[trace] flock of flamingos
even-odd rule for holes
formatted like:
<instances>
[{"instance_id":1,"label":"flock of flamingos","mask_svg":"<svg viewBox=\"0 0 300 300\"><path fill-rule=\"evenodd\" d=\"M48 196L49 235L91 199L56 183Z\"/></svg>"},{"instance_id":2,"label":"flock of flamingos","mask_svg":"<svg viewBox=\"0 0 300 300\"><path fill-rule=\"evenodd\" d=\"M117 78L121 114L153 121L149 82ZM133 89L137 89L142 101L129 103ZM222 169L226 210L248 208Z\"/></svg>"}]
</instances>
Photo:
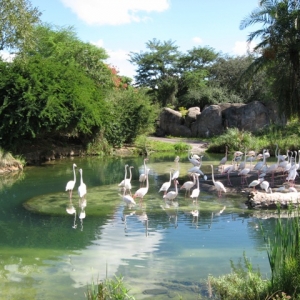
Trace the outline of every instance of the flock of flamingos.
<instances>
[{"instance_id":1,"label":"flock of flamingos","mask_svg":"<svg viewBox=\"0 0 300 300\"><path fill-rule=\"evenodd\" d=\"M277 192L297 192L294 186L296 177L300 166L300 150L296 151L287 151L285 155L281 155L277 144L275 155L277 159L276 163L268 165L267 160L270 156L270 152L266 149L260 154L256 154L255 151L234 151L230 165L228 162L228 148L226 147L225 155L220 161L218 167L219 173L227 177L227 185L232 186L230 175L234 173L241 177L241 185L251 187L254 191L258 185L259 187L267 192L272 193L271 187L274 183L274 175L281 171L285 178L283 185L276 189ZM178 196L179 190L185 190L185 195L191 198L197 203L200 192L199 177L203 176L204 180L208 179L201 169L203 155L192 154L189 150L188 155L188 159L193 166L188 170L189 180L183 183L180 188L178 180L179 174L179 168L170 170L170 179L161 185L159 192L163 192L163 199L173 201ZM126 164L124 178L118 185L122 190L121 198L127 205L132 206L136 205L135 199L142 201L148 192L149 188L149 182L148 175L150 170L146 164L149 158L144 158L144 173L139 175L140 188L133 193L131 192L132 188L131 181L132 175L131 170L133 167ZM222 193L226 193L226 188L222 182L214 179L214 169L212 164L210 164L212 172L212 180L219 197L221 197ZM78 194L81 202L84 202L85 196L87 192L86 184L83 182L82 169L79 169L80 177L80 184L78 187ZM72 198L72 194L76 181L76 176L75 172L76 164L73 164L74 179L68 182L65 190L69 192L70 199ZM257 173L257 178L248 184L247 179L248 175ZM175 161L178 167L179 156L176 156ZM266 176L270 176L270 182L265 179ZM174 190L170 190L173 181L174 186ZM126 176L129 170L129 177Z\"/></svg>"}]
</instances>

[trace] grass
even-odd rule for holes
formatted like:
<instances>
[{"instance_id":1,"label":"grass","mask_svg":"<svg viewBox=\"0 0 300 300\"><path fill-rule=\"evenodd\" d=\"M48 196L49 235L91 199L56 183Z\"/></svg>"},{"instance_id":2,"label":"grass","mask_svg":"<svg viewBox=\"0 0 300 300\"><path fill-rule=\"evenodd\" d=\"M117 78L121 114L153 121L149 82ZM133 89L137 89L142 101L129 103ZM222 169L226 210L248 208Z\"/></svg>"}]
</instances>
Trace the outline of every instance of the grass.
<instances>
[{"instance_id":1,"label":"grass","mask_svg":"<svg viewBox=\"0 0 300 300\"><path fill-rule=\"evenodd\" d=\"M16 167L21 170L25 164L25 159L22 159L24 158L18 156L14 157L13 156L10 152L6 151L4 151L1 147L0 149L0 168L5 168Z\"/></svg>"},{"instance_id":2,"label":"grass","mask_svg":"<svg viewBox=\"0 0 300 300\"><path fill-rule=\"evenodd\" d=\"M298 120L291 120L286 126L282 126L273 124L268 126L257 132L253 133L247 131L243 131L236 128L229 128L223 135L211 138L207 152L214 153L221 153L225 151L225 146L228 146L229 152L233 153L234 151L244 149L257 151L257 153L262 152L263 149L269 149L271 154L273 156L277 143L282 154L289 150L298 150L300 147L300 138L299 134L300 130L300 126Z\"/></svg>"},{"instance_id":3,"label":"grass","mask_svg":"<svg viewBox=\"0 0 300 300\"><path fill-rule=\"evenodd\" d=\"M259 270L254 270L251 264L244 254L244 266L240 263L236 266L231 261L232 273L216 278L209 276L208 281L214 295L223 300L240 299L255 300L266 299L264 300L287 299L300 299L300 227L299 210L298 208L296 217L285 218L284 220L280 218L280 207L278 207L278 212L279 216L272 236L265 231L261 224L261 229L268 247L268 257L271 270L271 279L262 278ZM293 210L289 208L290 216Z\"/></svg>"},{"instance_id":4,"label":"grass","mask_svg":"<svg viewBox=\"0 0 300 300\"><path fill-rule=\"evenodd\" d=\"M116 276L112 279L106 279L96 284L94 282L89 286L87 288L86 298L89 300L108 300L112 299L117 300L134 300L135 298L129 295L129 289L125 287L122 276Z\"/></svg>"}]
</instances>

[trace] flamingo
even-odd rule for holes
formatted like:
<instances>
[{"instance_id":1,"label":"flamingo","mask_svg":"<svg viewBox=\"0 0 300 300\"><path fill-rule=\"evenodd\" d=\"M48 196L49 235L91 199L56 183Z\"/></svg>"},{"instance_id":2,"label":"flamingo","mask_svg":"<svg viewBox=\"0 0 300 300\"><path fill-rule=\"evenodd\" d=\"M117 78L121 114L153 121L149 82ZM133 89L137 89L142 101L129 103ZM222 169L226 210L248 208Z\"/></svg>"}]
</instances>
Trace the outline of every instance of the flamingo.
<instances>
[{"instance_id":1,"label":"flamingo","mask_svg":"<svg viewBox=\"0 0 300 300\"><path fill-rule=\"evenodd\" d=\"M175 170L176 169L172 169L174 172L172 176L172 180L176 180L175 179L177 180L179 176L179 156L176 156L175 160L174 160L176 164L177 169Z\"/></svg>"},{"instance_id":2,"label":"flamingo","mask_svg":"<svg viewBox=\"0 0 300 300\"><path fill-rule=\"evenodd\" d=\"M195 166L199 166L201 163L199 160L191 156L190 155L190 150L188 150L188 160Z\"/></svg>"},{"instance_id":3,"label":"flamingo","mask_svg":"<svg viewBox=\"0 0 300 300\"><path fill-rule=\"evenodd\" d=\"M192 201L197 203L198 198L200 193L199 180L199 174L194 174L195 178L196 176L197 184L197 188L196 188L193 190L191 196L190 194L190 198L195 199L193 198L197 199Z\"/></svg>"},{"instance_id":4,"label":"flamingo","mask_svg":"<svg viewBox=\"0 0 300 300\"><path fill-rule=\"evenodd\" d=\"M170 191L162 197L165 199L168 200L173 200L177 197L178 193L178 190L177 185L179 184L177 180L175 178L174 183L175 187L175 191Z\"/></svg>"},{"instance_id":5,"label":"flamingo","mask_svg":"<svg viewBox=\"0 0 300 300\"><path fill-rule=\"evenodd\" d=\"M274 183L274 175L278 168L279 164L279 159L280 157L279 152L278 150L277 163L271 165L267 168L266 173L269 174L271 173L271 182L273 186Z\"/></svg>"},{"instance_id":6,"label":"flamingo","mask_svg":"<svg viewBox=\"0 0 300 300\"><path fill-rule=\"evenodd\" d=\"M147 173L149 172L149 168L148 170L146 166L146 161L148 161L148 158L145 158L144 161L144 173L140 174L139 179L140 184L142 187L144 183L146 180L146 178L148 174Z\"/></svg>"},{"instance_id":7,"label":"flamingo","mask_svg":"<svg viewBox=\"0 0 300 300\"><path fill-rule=\"evenodd\" d=\"M188 191L189 197L190 195L190 190L196 183L196 177L195 173L192 173L193 179L195 180L191 181L188 181L184 182L184 183L180 188L180 190L183 189L187 190L185 192L185 198ZM199 176L199 175L200 174L196 175Z\"/></svg>"},{"instance_id":8,"label":"flamingo","mask_svg":"<svg viewBox=\"0 0 300 300\"><path fill-rule=\"evenodd\" d=\"M72 192L74 188L76 182L76 178L75 169L77 166L74 162L73 167L73 169L74 179L69 181L68 182L66 186L66 187L65 191L69 191L69 197L71 200L72 196Z\"/></svg>"},{"instance_id":9,"label":"flamingo","mask_svg":"<svg viewBox=\"0 0 300 300\"><path fill-rule=\"evenodd\" d=\"M124 187L125 185L127 174L127 170L128 164L126 164L125 167L125 178L117 185L120 187Z\"/></svg>"},{"instance_id":10,"label":"flamingo","mask_svg":"<svg viewBox=\"0 0 300 300\"><path fill-rule=\"evenodd\" d=\"M225 170L223 170L225 163L226 165L228 153L228 148L229 147L225 146L226 150L225 151L225 156L220 160L219 165L220 166L222 166L222 172Z\"/></svg>"},{"instance_id":11,"label":"flamingo","mask_svg":"<svg viewBox=\"0 0 300 300\"><path fill-rule=\"evenodd\" d=\"M264 180L260 183L261 190L262 189L264 189L267 193L268 191L271 192L270 185L268 181Z\"/></svg>"},{"instance_id":12,"label":"flamingo","mask_svg":"<svg viewBox=\"0 0 300 300\"><path fill-rule=\"evenodd\" d=\"M264 179L262 178L258 178L260 179L254 180L249 184L249 187L253 187L253 191L255 191L256 186L260 184Z\"/></svg>"},{"instance_id":13,"label":"flamingo","mask_svg":"<svg viewBox=\"0 0 300 300\"><path fill-rule=\"evenodd\" d=\"M124 186L123 191L124 191L122 195L118 194L120 195L122 200L124 201L127 206L131 207L135 205L136 205L136 203L132 196L128 194L125 194L126 190Z\"/></svg>"},{"instance_id":14,"label":"flamingo","mask_svg":"<svg viewBox=\"0 0 300 300\"><path fill-rule=\"evenodd\" d=\"M241 176L241 185L245 184L244 183L248 184L247 180L247 176L250 171L250 168L246 168L245 165L246 167L246 154L244 157L244 168L240 170L241 171L237 174L240 176Z\"/></svg>"},{"instance_id":15,"label":"flamingo","mask_svg":"<svg viewBox=\"0 0 300 300\"><path fill-rule=\"evenodd\" d=\"M82 173L83 173L82 169L79 169L80 177L80 184L78 188L78 194L81 200L86 194L87 192L86 184L83 182Z\"/></svg>"},{"instance_id":16,"label":"flamingo","mask_svg":"<svg viewBox=\"0 0 300 300\"><path fill-rule=\"evenodd\" d=\"M144 197L147 193L149 188L149 184L148 173L150 172L147 172L146 175L146 187L142 187L137 190L134 194L133 196L134 200L136 198L140 198L140 201L142 201Z\"/></svg>"},{"instance_id":17,"label":"flamingo","mask_svg":"<svg viewBox=\"0 0 300 300\"><path fill-rule=\"evenodd\" d=\"M165 194L166 194L171 185L172 173L170 170L170 177L169 181L166 182L162 184L161 188L160 188L159 192L163 191L165 196Z\"/></svg>"},{"instance_id":18,"label":"flamingo","mask_svg":"<svg viewBox=\"0 0 300 300\"><path fill-rule=\"evenodd\" d=\"M222 193L222 192L226 193L226 189L223 184L223 183L219 181L216 181L214 180L214 176L213 165L210 165L212 170L212 178L214 185L218 192L218 196L221 197Z\"/></svg>"},{"instance_id":19,"label":"flamingo","mask_svg":"<svg viewBox=\"0 0 300 300\"><path fill-rule=\"evenodd\" d=\"M125 168L125 177L118 186L123 187L125 187L125 193L128 189L131 194L131 190L132 186L131 185L132 173L131 169L135 167L131 166L129 168L130 177L129 178L125 178L127 177L127 170L128 166L126 163Z\"/></svg>"},{"instance_id":20,"label":"flamingo","mask_svg":"<svg viewBox=\"0 0 300 300\"><path fill-rule=\"evenodd\" d=\"M227 184L231 186L232 186L232 184L230 180L230 173L235 170L235 165L232 159L232 164L227 166L226 167L223 171L223 174L227 174Z\"/></svg>"}]
</instances>

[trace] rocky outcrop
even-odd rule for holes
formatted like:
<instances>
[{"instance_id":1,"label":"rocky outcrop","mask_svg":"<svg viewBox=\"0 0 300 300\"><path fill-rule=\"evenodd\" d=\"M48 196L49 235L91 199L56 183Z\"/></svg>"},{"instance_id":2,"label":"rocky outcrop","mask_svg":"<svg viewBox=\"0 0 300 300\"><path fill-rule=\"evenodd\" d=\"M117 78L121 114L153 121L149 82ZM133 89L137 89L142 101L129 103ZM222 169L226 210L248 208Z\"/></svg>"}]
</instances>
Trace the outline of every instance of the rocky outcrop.
<instances>
[{"instance_id":1,"label":"rocky outcrop","mask_svg":"<svg viewBox=\"0 0 300 300\"><path fill-rule=\"evenodd\" d=\"M219 105L212 105L205 107L203 111L201 112L199 107L195 107L189 108L186 116L182 116L180 112L168 108L164 108L161 113L157 131L160 136L168 135L182 137L208 137L221 134L228 128L236 128L247 131L254 132L272 123L284 123L284 120L279 119L275 107L265 105L259 101L255 101L247 104L241 103L223 103Z\"/></svg>"}]
</instances>

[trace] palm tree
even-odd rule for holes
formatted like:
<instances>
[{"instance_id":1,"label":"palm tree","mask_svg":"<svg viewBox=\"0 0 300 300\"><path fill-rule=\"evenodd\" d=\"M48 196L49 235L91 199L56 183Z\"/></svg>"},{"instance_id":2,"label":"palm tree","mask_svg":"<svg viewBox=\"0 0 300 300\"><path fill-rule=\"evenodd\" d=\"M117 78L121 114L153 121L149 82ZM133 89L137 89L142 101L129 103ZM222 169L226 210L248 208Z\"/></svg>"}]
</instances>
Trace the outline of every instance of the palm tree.
<instances>
[{"instance_id":1,"label":"palm tree","mask_svg":"<svg viewBox=\"0 0 300 300\"><path fill-rule=\"evenodd\" d=\"M266 68L268 69L268 74L272 74L272 88L273 94L281 109L280 111L288 117L295 115L300 116L300 57L300 0L259 0L259 7L252 11L249 16L242 20L240 24L240 29L244 29L251 25L261 23L263 27L249 34L247 42L251 42L260 37L259 43L255 46L254 50L257 55L247 72L254 73Z\"/></svg>"}]
</instances>

